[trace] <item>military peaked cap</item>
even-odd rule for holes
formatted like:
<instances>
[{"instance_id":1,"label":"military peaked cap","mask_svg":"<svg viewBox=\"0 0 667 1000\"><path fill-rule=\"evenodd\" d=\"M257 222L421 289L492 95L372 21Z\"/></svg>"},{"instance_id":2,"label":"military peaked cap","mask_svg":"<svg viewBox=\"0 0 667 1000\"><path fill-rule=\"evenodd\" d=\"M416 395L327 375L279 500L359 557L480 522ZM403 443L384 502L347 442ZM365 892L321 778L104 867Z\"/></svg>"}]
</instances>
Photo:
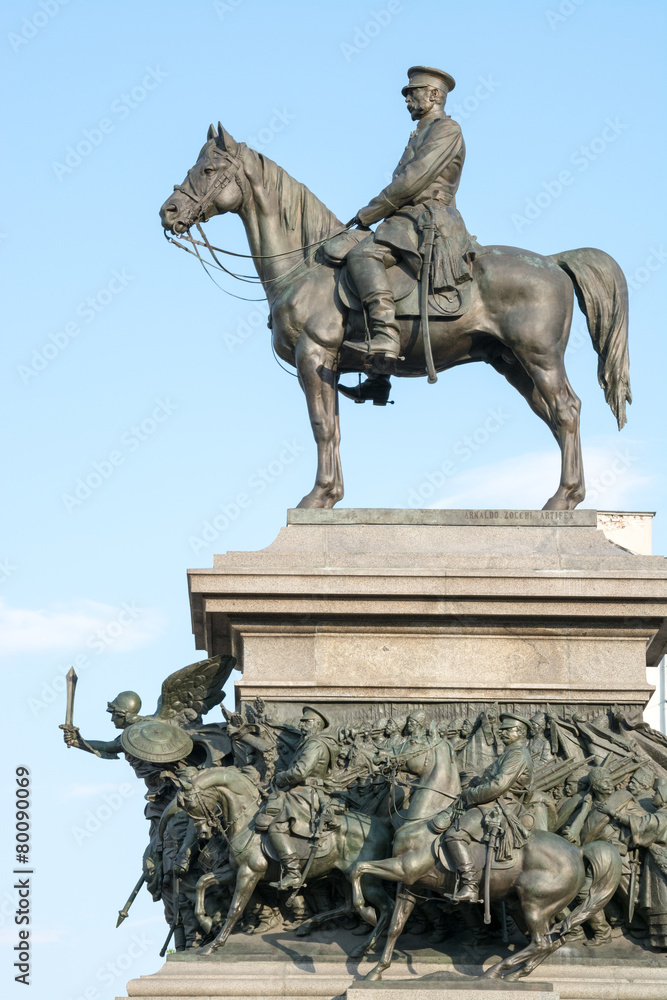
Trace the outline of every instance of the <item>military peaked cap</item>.
<instances>
[{"instance_id":1,"label":"military peaked cap","mask_svg":"<svg viewBox=\"0 0 667 1000\"><path fill-rule=\"evenodd\" d=\"M428 87L432 87L443 90L447 93L453 90L455 86L455 81L452 76L443 71L435 68L423 66L412 66L407 72L409 80L408 84L402 88L402 93L404 97L410 88Z\"/></svg>"},{"instance_id":2,"label":"military peaked cap","mask_svg":"<svg viewBox=\"0 0 667 1000\"><path fill-rule=\"evenodd\" d=\"M516 713L504 712L500 714L501 725L500 723L500 729L513 727L518 722L522 724L529 730L530 728L530 723L528 719Z\"/></svg>"}]
</instances>

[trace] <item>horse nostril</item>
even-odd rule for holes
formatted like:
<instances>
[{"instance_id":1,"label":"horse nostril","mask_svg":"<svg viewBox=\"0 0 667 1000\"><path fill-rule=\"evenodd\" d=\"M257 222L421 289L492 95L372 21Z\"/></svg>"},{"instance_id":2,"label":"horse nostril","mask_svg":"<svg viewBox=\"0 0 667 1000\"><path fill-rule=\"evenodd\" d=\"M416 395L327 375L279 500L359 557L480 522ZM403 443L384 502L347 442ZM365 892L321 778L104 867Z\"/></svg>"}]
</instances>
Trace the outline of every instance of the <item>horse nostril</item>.
<instances>
[{"instance_id":1,"label":"horse nostril","mask_svg":"<svg viewBox=\"0 0 667 1000\"><path fill-rule=\"evenodd\" d=\"M170 205L165 206L164 211L165 216L171 216L177 214L177 207L172 203L168 204Z\"/></svg>"}]
</instances>

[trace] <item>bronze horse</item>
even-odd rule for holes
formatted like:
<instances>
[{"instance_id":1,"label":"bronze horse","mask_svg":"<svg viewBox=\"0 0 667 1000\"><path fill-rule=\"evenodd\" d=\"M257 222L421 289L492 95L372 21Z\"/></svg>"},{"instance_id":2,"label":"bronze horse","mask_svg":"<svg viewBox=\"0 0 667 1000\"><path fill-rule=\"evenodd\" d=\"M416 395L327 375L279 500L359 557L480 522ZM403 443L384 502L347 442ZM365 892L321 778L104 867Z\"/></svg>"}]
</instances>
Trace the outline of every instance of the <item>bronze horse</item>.
<instances>
[{"instance_id":1,"label":"bronze horse","mask_svg":"<svg viewBox=\"0 0 667 1000\"><path fill-rule=\"evenodd\" d=\"M348 312L337 291L340 270L320 262L317 247L346 228L308 189L265 156L236 141L219 125L209 129L207 141L185 180L164 203L159 214L165 231L178 235L218 214L238 213L246 229L251 254L269 303L274 349L281 359L297 368L319 454L314 487L297 506L308 508L332 508L343 496L337 386L340 372L363 371L363 357L343 346ZM512 247L489 246L474 260L471 300L468 310L458 318L431 317L431 343L436 370L441 371L476 360L489 363L513 385L551 430L561 450L561 482L544 509L573 510L585 497L579 426L580 402L568 380L563 361L573 312L573 290L586 319L598 360L598 379L620 428L625 424L625 403L631 401L627 336L627 284L618 263L600 249L584 248L547 256ZM423 340L412 319L400 321L402 359L397 363L397 376L426 376Z\"/></svg>"},{"instance_id":2,"label":"bronze horse","mask_svg":"<svg viewBox=\"0 0 667 1000\"><path fill-rule=\"evenodd\" d=\"M197 884L196 915L205 931L210 932L212 923L205 910L204 897L206 890L216 884L225 884L233 889L233 898L224 924L215 938L201 950L206 956L224 945L260 882L271 882L280 879L280 864L263 849L261 836L255 829L255 818L262 801L259 786L243 770L230 766L195 771L182 778L177 800L192 819L201 839L207 839L215 833L221 833L227 847L228 863L224 868L202 875ZM340 826L330 832L328 850L313 856L308 880L316 880L337 870L347 878L354 862L382 857L391 849L391 825L378 817L349 810L341 819ZM380 881L371 878L365 881L364 892L377 909L366 907L367 920L372 926L369 938L360 944L354 957L360 957L374 946L389 924L393 902ZM309 921L310 926L353 911L352 902ZM310 852L310 841L303 840L304 859Z\"/></svg>"},{"instance_id":3,"label":"bronze horse","mask_svg":"<svg viewBox=\"0 0 667 1000\"><path fill-rule=\"evenodd\" d=\"M613 845L598 840L580 849L559 836L536 828L523 848L518 849L513 865L492 869L490 881L490 901L495 902L514 897L519 903L530 938L529 944L485 971L484 978L497 978L518 979L526 976L550 954L565 944L567 931L580 925L609 902L618 887L622 872L620 856ZM361 878L369 875L399 883L396 902L384 950L380 960L365 978L377 982L391 963L395 946L420 893L426 890L437 896L450 896L455 886L455 873L437 846L441 833L432 831L426 818L402 827L395 836L392 857L380 861L358 862L351 871L353 901L360 915L368 919ZM558 923L552 922L574 899L576 904L566 918ZM485 845L475 845L479 868L484 865Z\"/></svg>"}]
</instances>

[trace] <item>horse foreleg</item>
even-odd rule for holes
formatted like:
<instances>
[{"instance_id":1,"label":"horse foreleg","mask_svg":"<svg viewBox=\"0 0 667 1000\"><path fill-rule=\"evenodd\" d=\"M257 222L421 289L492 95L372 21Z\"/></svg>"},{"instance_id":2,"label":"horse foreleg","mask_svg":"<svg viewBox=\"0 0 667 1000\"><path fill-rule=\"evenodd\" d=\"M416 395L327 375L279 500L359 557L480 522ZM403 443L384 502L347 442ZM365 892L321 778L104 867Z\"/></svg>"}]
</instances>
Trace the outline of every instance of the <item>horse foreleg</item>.
<instances>
[{"instance_id":1,"label":"horse foreleg","mask_svg":"<svg viewBox=\"0 0 667 1000\"><path fill-rule=\"evenodd\" d=\"M383 973L390 965L396 943L414 907L417 897L407 888L400 885L390 925L386 944L381 959L373 969L365 976L365 980L372 981L380 981Z\"/></svg>"},{"instance_id":2,"label":"horse foreleg","mask_svg":"<svg viewBox=\"0 0 667 1000\"><path fill-rule=\"evenodd\" d=\"M381 937L385 934L393 912L394 901L386 891L381 883L374 880L367 882L364 890L366 899L377 908L379 916L376 924L367 939L351 952L351 958L360 958L366 953L374 949Z\"/></svg>"},{"instance_id":3,"label":"horse foreleg","mask_svg":"<svg viewBox=\"0 0 667 1000\"><path fill-rule=\"evenodd\" d=\"M246 908L251 896L261 877L261 873L246 867L238 870L234 894L224 925L215 939L201 950L200 954L209 955L225 944L234 927Z\"/></svg>"},{"instance_id":4,"label":"horse foreleg","mask_svg":"<svg viewBox=\"0 0 667 1000\"><path fill-rule=\"evenodd\" d=\"M338 445L339 433L337 388L338 374L334 369L335 352L319 345L304 333L298 341L295 356L299 380L305 394L312 429L317 446L317 473L314 487L297 505L301 508L330 508L343 497L343 487Z\"/></svg>"},{"instance_id":5,"label":"horse foreleg","mask_svg":"<svg viewBox=\"0 0 667 1000\"><path fill-rule=\"evenodd\" d=\"M216 884L218 880L212 871L201 876L196 885L195 915L202 928L208 933L211 931L212 923L212 919L205 913L205 894L207 889Z\"/></svg>"},{"instance_id":6,"label":"horse foreleg","mask_svg":"<svg viewBox=\"0 0 667 1000\"><path fill-rule=\"evenodd\" d=\"M426 847L416 848L396 857L376 861L360 862L353 866L349 875L352 888L352 897L354 906L359 915L369 923L376 925L376 916L374 910L366 905L361 885L361 876L368 875L381 880L405 883L411 885L428 873L435 864L430 843Z\"/></svg>"}]
</instances>

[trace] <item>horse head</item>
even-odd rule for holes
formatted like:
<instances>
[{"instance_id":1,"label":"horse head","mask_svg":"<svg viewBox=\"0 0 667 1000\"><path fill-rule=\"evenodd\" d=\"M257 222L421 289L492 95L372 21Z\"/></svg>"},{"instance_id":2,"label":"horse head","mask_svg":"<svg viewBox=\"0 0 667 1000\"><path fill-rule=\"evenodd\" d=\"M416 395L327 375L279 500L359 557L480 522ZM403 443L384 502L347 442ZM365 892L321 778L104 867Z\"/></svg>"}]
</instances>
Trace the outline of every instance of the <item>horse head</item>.
<instances>
[{"instance_id":1,"label":"horse head","mask_svg":"<svg viewBox=\"0 0 667 1000\"><path fill-rule=\"evenodd\" d=\"M237 143L219 122L217 132L212 124L207 132L207 139L193 167L189 169L183 184L175 186L173 195L168 198L159 210L163 228L175 234L181 234L197 223L203 223L215 215L238 211L243 201L243 192L239 176L242 169L241 153L245 147L243 143Z\"/></svg>"},{"instance_id":2,"label":"horse head","mask_svg":"<svg viewBox=\"0 0 667 1000\"><path fill-rule=\"evenodd\" d=\"M200 839L207 840L221 830L225 832L234 832L238 823L243 819L247 821L248 813L259 804L260 794L258 787L247 775L237 768L233 767L208 768L187 775L187 780L182 781L177 796L177 802L193 821Z\"/></svg>"}]
</instances>

